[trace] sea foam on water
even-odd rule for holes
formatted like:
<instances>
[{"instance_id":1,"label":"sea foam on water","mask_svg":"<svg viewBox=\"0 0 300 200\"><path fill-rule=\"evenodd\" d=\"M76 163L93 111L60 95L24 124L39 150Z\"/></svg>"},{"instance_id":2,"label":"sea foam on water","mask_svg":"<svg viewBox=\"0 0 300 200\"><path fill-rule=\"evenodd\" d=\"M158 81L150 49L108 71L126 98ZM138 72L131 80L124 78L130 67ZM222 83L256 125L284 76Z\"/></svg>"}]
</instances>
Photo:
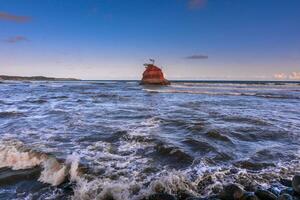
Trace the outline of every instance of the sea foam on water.
<instances>
[{"instance_id":1,"label":"sea foam on water","mask_svg":"<svg viewBox=\"0 0 300 200\"><path fill-rule=\"evenodd\" d=\"M255 173L248 172L237 168L237 171L231 172L230 168L212 168L206 167L203 163L184 170L173 170L169 172L165 170L152 175L143 180L138 181L138 174L132 174L132 178L121 178L114 180L107 177L98 177L88 178L80 172L79 166L80 164L80 156L75 153L67 157L65 162L58 161L55 157L42 153L31 150L21 142L17 141L5 141L0 144L0 159L1 163L0 167L8 167L14 170L26 169L41 166L42 170L38 180L44 183L48 183L55 187L66 181L75 182L73 199L79 200L92 199L99 199L103 200L111 198L117 200L128 200L132 199L137 200L155 193L166 193L175 195L183 191L194 196L205 196L213 193L217 186L221 189L223 185L234 182L246 187L253 183L261 186L267 188L270 182L283 177L291 177L293 171L299 171L300 167L299 162L286 164L282 163L278 164L277 168L271 168ZM196 175L196 180L190 177ZM201 193L198 192L201 187ZM145 184L150 186L145 187Z\"/></svg>"},{"instance_id":2,"label":"sea foam on water","mask_svg":"<svg viewBox=\"0 0 300 200\"><path fill-rule=\"evenodd\" d=\"M295 108L299 107L299 86L280 86L266 85L262 86L243 84L231 84L195 83L177 83L165 88L145 88L135 84L118 83L94 84L86 82L75 83L58 83L61 87L53 87L56 83L30 88L18 83L5 88L0 95L1 112L13 110L25 114L19 115L2 115L0 119L1 129L0 153L1 183L10 180L14 184L8 186L19 192L15 195L27 195L29 199L34 195L38 198L53 198L52 194L64 194L77 200L91 199L104 200L110 199L139 200L157 193L166 193L176 196L182 192L198 197L206 197L222 190L223 186L229 183L239 184L243 189L251 190L258 186L267 189L282 178L290 179L295 173L300 171L299 156L299 111ZM32 185L22 178L33 172L34 176L29 180ZM45 98L48 102L42 104L37 100ZM15 194L7 189L7 197ZM17 98L6 98L10 95Z\"/></svg>"},{"instance_id":3,"label":"sea foam on water","mask_svg":"<svg viewBox=\"0 0 300 200\"><path fill-rule=\"evenodd\" d=\"M5 167L9 167L13 169L14 170L31 168L39 165L44 161L46 160L46 156L43 155L29 150L25 150L25 149L22 143L17 141L11 141L13 142L8 142L0 143L0 168Z\"/></svg>"},{"instance_id":4,"label":"sea foam on water","mask_svg":"<svg viewBox=\"0 0 300 200\"><path fill-rule=\"evenodd\" d=\"M74 155L72 161L70 158L66 164L58 162L58 161L55 157L42 153L31 150L25 146L22 142L18 141L7 141L0 144L0 168L8 167L14 170L18 170L32 168L37 166L41 166L42 168L41 174L38 180L44 183L48 183L54 186L56 186L64 182L69 173L72 181L77 179L78 172L77 171L78 167L79 159L75 159Z\"/></svg>"}]
</instances>

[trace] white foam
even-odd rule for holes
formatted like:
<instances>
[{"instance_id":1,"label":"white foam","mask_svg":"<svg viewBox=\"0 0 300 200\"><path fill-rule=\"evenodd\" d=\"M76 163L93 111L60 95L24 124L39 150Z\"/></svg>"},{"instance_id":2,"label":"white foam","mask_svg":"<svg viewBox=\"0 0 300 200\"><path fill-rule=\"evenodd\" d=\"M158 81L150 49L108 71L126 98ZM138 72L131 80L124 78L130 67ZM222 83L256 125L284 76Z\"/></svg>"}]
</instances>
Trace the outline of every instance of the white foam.
<instances>
[{"instance_id":1,"label":"white foam","mask_svg":"<svg viewBox=\"0 0 300 200\"><path fill-rule=\"evenodd\" d=\"M45 156L39 154L39 153L28 151L21 151L18 149L22 147L22 143L14 141L13 143L8 143L0 144L0 168L5 167L9 167L15 170L31 168L39 165L46 159Z\"/></svg>"},{"instance_id":2,"label":"white foam","mask_svg":"<svg viewBox=\"0 0 300 200\"><path fill-rule=\"evenodd\" d=\"M299 162L291 163L278 163L276 167L266 169L256 173L252 173L239 169L237 173L230 173L230 167L212 167L202 162L196 164L185 170L178 170L168 171L167 168L157 173L148 174L144 177L143 167L147 166L148 160L133 153L128 156L119 156L109 153L110 145L103 143L98 143L90 149L96 149L100 156L96 154L98 165L105 168L105 173L100 176L86 178L87 176L82 175L79 169L80 155L74 153L66 158L66 163L61 163L55 158L42 153L35 152L24 147L23 143L14 141L7 143L0 143L0 167L9 167L13 169L24 169L40 165L44 168L38 180L56 186L62 183L69 177L69 180L76 183L73 199L78 200L92 199L103 200L111 198L117 200L137 200L154 193L161 192L172 194L176 194L180 191L184 191L197 196L201 195L205 196L211 194L215 187L222 188L222 185L232 182L242 184L257 184L267 187L271 181L276 180L282 177L291 177L294 171L299 171L300 167ZM199 194L199 186L201 186L201 194Z\"/></svg>"},{"instance_id":3,"label":"white foam","mask_svg":"<svg viewBox=\"0 0 300 200\"><path fill-rule=\"evenodd\" d=\"M79 166L80 158L78 154L74 153L73 154L67 157L67 164L71 165L70 166L69 174L70 176L70 181L78 181L80 180L79 171Z\"/></svg>"},{"instance_id":4,"label":"white foam","mask_svg":"<svg viewBox=\"0 0 300 200\"><path fill-rule=\"evenodd\" d=\"M172 172L169 172L165 175L161 177L157 180L153 181L150 185L150 189L151 193L160 192L165 192L171 194L176 194L176 192L181 191L187 191L192 194L197 194L195 193L196 189L196 185L194 185L194 183L187 179L187 177L185 173L178 171L173 170Z\"/></svg>"},{"instance_id":5,"label":"white foam","mask_svg":"<svg viewBox=\"0 0 300 200\"><path fill-rule=\"evenodd\" d=\"M100 200L112 199L117 200L130 200L139 199L140 195L135 194L135 191L139 191L139 190L141 186L140 182L139 184L134 181L113 181L109 179L95 179L91 181L87 181L86 179L81 179L77 184L74 193L73 199L76 200L93 200L91 199Z\"/></svg>"},{"instance_id":6,"label":"white foam","mask_svg":"<svg viewBox=\"0 0 300 200\"><path fill-rule=\"evenodd\" d=\"M74 200L83 200L92 199L103 200L107 199L122 200L136 200L141 199L150 195L157 192L165 192L171 194L175 194L180 191L185 191L190 193L196 195L196 185L192 182L188 180L185 174L178 171L173 171L171 172L164 172L161 174L157 174L158 177L153 177L143 181L136 181L134 175L132 179L123 179L115 181L108 178L97 178L91 181L87 181L87 180L83 178L78 181L75 189L74 190ZM145 188L144 186L146 182L150 182L150 186ZM152 178L157 178L152 182Z\"/></svg>"},{"instance_id":7,"label":"white foam","mask_svg":"<svg viewBox=\"0 0 300 200\"><path fill-rule=\"evenodd\" d=\"M43 162L43 166L44 170L42 171L41 175L38 180L44 183L48 183L54 186L56 186L60 184L64 181L67 174L67 170L66 166L60 164L57 160L53 158L50 158Z\"/></svg>"},{"instance_id":8,"label":"white foam","mask_svg":"<svg viewBox=\"0 0 300 200\"><path fill-rule=\"evenodd\" d=\"M48 183L54 186L61 184L66 179L67 175L70 175L70 180L75 181L79 180L78 168L79 164L79 157L75 153L67 158L67 163L65 164L58 162L56 158L48 156L46 154L33 151L34 150L27 149L23 143L19 141L15 141L11 140L11 141L0 142L0 168L8 167L14 170L26 169L31 168L38 166L44 167L38 180L44 183Z\"/></svg>"}]
</instances>

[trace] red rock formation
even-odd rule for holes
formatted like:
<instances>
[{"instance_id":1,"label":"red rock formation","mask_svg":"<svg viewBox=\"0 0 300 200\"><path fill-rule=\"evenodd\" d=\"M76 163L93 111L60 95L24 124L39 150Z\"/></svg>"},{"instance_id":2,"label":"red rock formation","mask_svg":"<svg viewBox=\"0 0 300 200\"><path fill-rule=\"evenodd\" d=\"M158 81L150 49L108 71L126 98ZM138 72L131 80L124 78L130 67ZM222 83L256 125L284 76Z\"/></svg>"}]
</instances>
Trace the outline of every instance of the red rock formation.
<instances>
[{"instance_id":1,"label":"red rock formation","mask_svg":"<svg viewBox=\"0 0 300 200\"><path fill-rule=\"evenodd\" d=\"M163 73L161 69L153 64L145 64L146 68L145 72L144 70L142 81L141 79L141 84L147 84L164 85L169 85L170 83L166 78L165 80Z\"/></svg>"}]
</instances>

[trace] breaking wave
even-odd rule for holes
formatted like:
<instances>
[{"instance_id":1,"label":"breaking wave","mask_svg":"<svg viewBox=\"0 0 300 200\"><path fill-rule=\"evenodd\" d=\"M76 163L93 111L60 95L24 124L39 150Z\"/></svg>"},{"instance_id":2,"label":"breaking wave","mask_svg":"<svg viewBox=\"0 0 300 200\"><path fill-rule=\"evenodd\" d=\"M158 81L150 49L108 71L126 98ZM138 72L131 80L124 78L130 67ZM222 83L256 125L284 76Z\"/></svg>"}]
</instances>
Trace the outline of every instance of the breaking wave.
<instances>
[{"instance_id":1,"label":"breaking wave","mask_svg":"<svg viewBox=\"0 0 300 200\"><path fill-rule=\"evenodd\" d=\"M280 184L280 178L288 178L300 171L299 156L299 109L299 100L299 85L251 84L210 84L186 83L164 87L147 87L133 83L129 83L83 82L69 82L51 83L15 83L10 86L0 85L0 102L1 106L0 119L0 194L7 199L91 199L140 200L155 193L169 193L178 197L187 196L206 197L221 190L224 184L233 182L241 184L248 192L258 186L267 188L274 184ZM271 95L261 98L253 98L259 95ZM204 95L188 95L189 93L202 94ZM162 94L152 94L157 91Z\"/></svg>"},{"instance_id":2,"label":"breaking wave","mask_svg":"<svg viewBox=\"0 0 300 200\"><path fill-rule=\"evenodd\" d=\"M8 167L14 170L28 169L33 168L39 166L43 169L40 176L38 180L44 183L48 183L54 186L56 186L64 182L67 176L70 174L71 180L75 180L77 175L78 165L79 160L76 159L72 160L68 160L68 162L64 163L59 162L56 158L50 155L30 149L20 141L12 140L14 141L5 141L0 143L0 168Z\"/></svg>"},{"instance_id":3,"label":"breaking wave","mask_svg":"<svg viewBox=\"0 0 300 200\"><path fill-rule=\"evenodd\" d=\"M66 160L58 160L53 156L30 149L20 141L13 140L0 142L0 168L8 167L14 170L29 169L34 168L38 166L42 168L38 181L50 184L53 186L57 186L65 182L76 183L73 187L73 199L84 200L92 199L103 200L109 199L120 200L139 200L155 193L166 193L178 196L182 194L201 197L217 193L222 190L223 186L232 182L240 184L248 191L254 191L257 186L268 188L271 182L275 182L279 183L282 178L289 178L293 176L294 172L300 171L300 162L295 160L287 163L283 163L279 162L276 166L266 166L261 170L248 170L240 168L237 166L224 166L214 167L202 162L197 164L193 163L184 170L172 170L164 169L147 177L141 178L139 174L134 174L130 177L125 177L115 180L111 177L106 176L102 177L96 176L95 174L83 173L80 167L80 157L75 154L68 156ZM162 151L170 151L168 148ZM172 150L176 154L176 150Z\"/></svg>"},{"instance_id":4,"label":"breaking wave","mask_svg":"<svg viewBox=\"0 0 300 200\"><path fill-rule=\"evenodd\" d=\"M161 89L163 90L157 89L142 89L145 91L152 93L168 93L173 94L177 93L182 94L193 94L204 95L208 95L231 96L251 96L265 98L284 99L300 99L298 96L296 96L288 94L282 94L264 93L254 93L246 92L242 93L238 92L217 92L207 91L189 90L179 90L173 89L175 90L169 89Z\"/></svg>"}]
</instances>

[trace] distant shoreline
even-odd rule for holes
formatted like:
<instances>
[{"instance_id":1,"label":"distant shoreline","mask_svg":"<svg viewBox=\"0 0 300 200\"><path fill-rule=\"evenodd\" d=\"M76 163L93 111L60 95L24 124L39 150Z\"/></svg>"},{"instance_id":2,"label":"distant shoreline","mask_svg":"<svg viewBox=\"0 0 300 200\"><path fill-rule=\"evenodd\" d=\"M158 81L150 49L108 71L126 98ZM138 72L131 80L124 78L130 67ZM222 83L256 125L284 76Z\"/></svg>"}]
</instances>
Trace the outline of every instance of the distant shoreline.
<instances>
[{"instance_id":1,"label":"distant shoreline","mask_svg":"<svg viewBox=\"0 0 300 200\"><path fill-rule=\"evenodd\" d=\"M204 80L206 79L202 80L171 80L173 79L169 80L172 83L212 83L233 83L240 84L238 83L245 84L258 84L279 83L277 84L284 83L300 84L300 80L291 81L289 80ZM95 81L112 82L110 81L117 82L140 82L140 80L136 79L123 79L125 80L117 79L103 79L105 80L97 79L83 79L79 81L87 81L85 82L91 81Z\"/></svg>"},{"instance_id":2,"label":"distant shoreline","mask_svg":"<svg viewBox=\"0 0 300 200\"><path fill-rule=\"evenodd\" d=\"M0 82L3 81L107 81L126 82L131 81L135 82L139 82L141 80L135 79L110 79L112 80L106 79L98 79L92 80L94 79L87 79L67 78L60 78L41 76L16 76L0 75ZM188 83L231 83L252 84L258 84L279 83L277 84L284 83L291 83L300 84L300 80L216 80L204 80L206 79L200 80L180 80L176 79L174 80L170 80L170 82L177 83L187 82Z\"/></svg>"},{"instance_id":3,"label":"distant shoreline","mask_svg":"<svg viewBox=\"0 0 300 200\"><path fill-rule=\"evenodd\" d=\"M0 81L78 81L81 79L69 78L56 78L52 77L38 76L14 76L0 75Z\"/></svg>"}]
</instances>

